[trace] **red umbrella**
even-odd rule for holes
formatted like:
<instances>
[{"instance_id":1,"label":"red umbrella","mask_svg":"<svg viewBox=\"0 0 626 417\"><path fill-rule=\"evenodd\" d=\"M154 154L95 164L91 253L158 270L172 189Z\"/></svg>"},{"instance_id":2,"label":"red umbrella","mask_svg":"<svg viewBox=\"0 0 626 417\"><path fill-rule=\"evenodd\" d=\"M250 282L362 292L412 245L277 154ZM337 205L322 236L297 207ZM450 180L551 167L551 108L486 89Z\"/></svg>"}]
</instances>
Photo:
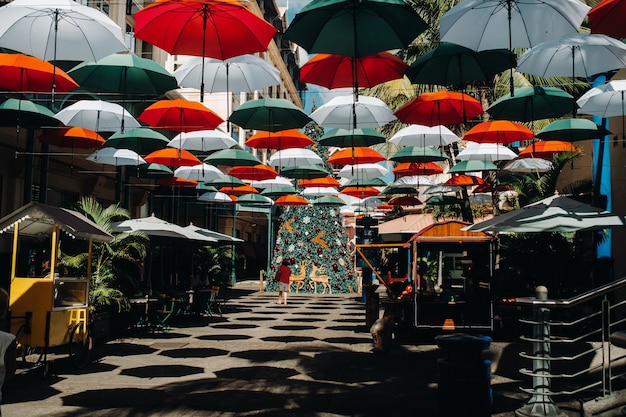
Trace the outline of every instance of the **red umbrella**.
<instances>
[{"instance_id":1,"label":"red umbrella","mask_svg":"<svg viewBox=\"0 0 626 417\"><path fill-rule=\"evenodd\" d=\"M281 206L301 206L308 205L308 201L303 197L295 195L286 195L280 197L275 200L274 205Z\"/></svg>"},{"instance_id":2,"label":"red umbrella","mask_svg":"<svg viewBox=\"0 0 626 417\"><path fill-rule=\"evenodd\" d=\"M393 173L398 176L423 175L429 175L440 174L444 172L443 168L433 162L407 162L398 164L393 170Z\"/></svg>"},{"instance_id":3,"label":"red umbrella","mask_svg":"<svg viewBox=\"0 0 626 417\"><path fill-rule=\"evenodd\" d=\"M412 206L424 204L417 197L406 195L403 196L400 196L391 198L387 203L387 205L392 206Z\"/></svg>"},{"instance_id":4,"label":"red umbrella","mask_svg":"<svg viewBox=\"0 0 626 417\"><path fill-rule=\"evenodd\" d=\"M489 143L506 144L514 142L532 139L534 135L533 131L521 124L506 120L496 120L478 123L465 133L463 140L472 141L478 143Z\"/></svg>"},{"instance_id":5,"label":"red umbrella","mask_svg":"<svg viewBox=\"0 0 626 417\"><path fill-rule=\"evenodd\" d=\"M22 92L49 92L53 90L57 92L68 92L78 88L78 84L67 74L64 71L48 62L35 57L17 53L13 54L0 53L0 88L11 91Z\"/></svg>"},{"instance_id":6,"label":"red umbrella","mask_svg":"<svg viewBox=\"0 0 626 417\"><path fill-rule=\"evenodd\" d=\"M175 99L171 100L160 100L146 108L137 119L155 128L178 131L179 132L189 132L203 130L209 130L217 128L224 121L221 117L201 103L197 102L180 99Z\"/></svg>"},{"instance_id":7,"label":"red umbrella","mask_svg":"<svg viewBox=\"0 0 626 417\"><path fill-rule=\"evenodd\" d=\"M589 11L587 15L592 34L603 34L620 38L626 37L626 25L624 25L624 17L626 14L626 3L621 0L603 0Z\"/></svg>"},{"instance_id":8,"label":"red umbrella","mask_svg":"<svg viewBox=\"0 0 626 417\"><path fill-rule=\"evenodd\" d=\"M398 109L394 113L399 120L408 124L420 124L430 126L458 124L464 123L471 119L484 113L482 106L479 101L466 94L458 92L444 91L423 93L403 105Z\"/></svg>"},{"instance_id":9,"label":"red umbrella","mask_svg":"<svg viewBox=\"0 0 626 417\"><path fill-rule=\"evenodd\" d=\"M164 165L168 167L192 166L202 164L202 162L190 152L186 150L181 150L174 148L163 148L165 149L160 149L153 152L144 157L144 160L149 163L154 163Z\"/></svg>"},{"instance_id":10,"label":"red umbrella","mask_svg":"<svg viewBox=\"0 0 626 417\"><path fill-rule=\"evenodd\" d=\"M246 166L235 166L229 169L227 174L240 179L245 180L260 181L264 180L273 179L278 176L278 172L268 165L262 164L256 164L258 165Z\"/></svg>"},{"instance_id":11,"label":"red umbrella","mask_svg":"<svg viewBox=\"0 0 626 417\"><path fill-rule=\"evenodd\" d=\"M328 158L328 163L335 165L340 165L374 163L386 160L384 156L374 149L365 147L356 147L354 148L348 148L342 149L336 152Z\"/></svg>"},{"instance_id":12,"label":"red umbrella","mask_svg":"<svg viewBox=\"0 0 626 417\"><path fill-rule=\"evenodd\" d=\"M361 198L371 197L379 195L380 191L376 188L372 186L362 186L364 187L356 186L349 186L341 190L341 193L354 197Z\"/></svg>"},{"instance_id":13,"label":"red umbrella","mask_svg":"<svg viewBox=\"0 0 626 417\"><path fill-rule=\"evenodd\" d=\"M486 183L482 178L475 176L463 174L453 176L443 184L446 185L469 186L478 185L482 185Z\"/></svg>"},{"instance_id":14,"label":"red umbrella","mask_svg":"<svg viewBox=\"0 0 626 417\"><path fill-rule=\"evenodd\" d=\"M258 190L250 185L247 184L242 186L222 187L218 191L231 195L238 195L238 196L246 194L258 194L259 192Z\"/></svg>"},{"instance_id":15,"label":"red umbrella","mask_svg":"<svg viewBox=\"0 0 626 417\"><path fill-rule=\"evenodd\" d=\"M358 87L370 88L385 82L401 78L408 67L404 61L394 54L387 52L380 52L365 56L358 57L330 54L317 54L300 68L300 81L318 85L331 89L353 87L357 83Z\"/></svg>"},{"instance_id":16,"label":"red umbrella","mask_svg":"<svg viewBox=\"0 0 626 417\"><path fill-rule=\"evenodd\" d=\"M582 151L570 142L564 141L535 141L519 153L518 158L539 158L551 160L555 154L564 152L573 153L579 153Z\"/></svg>"},{"instance_id":17,"label":"red umbrella","mask_svg":"<svg viewBox=\"0 0 626 417\"><path fill-rule=\"evenodd\" d=\"M95 131L79 127L64 127L62 128L45 130L39 137L40 142L61 147L79 149L91 149L100 147L104 144L105 139Z\"/></svg>"},{"instance_id":18,"label":"red umbrella","mask_svg":"<svg viewBox=\"0 0 626 417\"><path fill-rule=\"evenodd\" d=\"M161 178L156 180L156 184L163 186L191 187L195 187L198 185L198 181L180 178L178 177L169 177L167 178Z\"/></svg>"},{"instance_id":19,"label":"red umbrella","mask_svg":"<svg viewBox=\"0 0 626 417\"><path fill-rule=\"evenodd\" d=\"M304 148L315 143L312 139L297 129L288 129L275 132L263 131L259 131L248 139L244 144L249 147L265 149L275 149L279 150L291 148Z\"/></svg>"},{"instance_id":20,"label":"red umbrella","mask_svg":"<svg viewBox=\"0 0 626 417\"><path fill-rule=\"evenodd\" d=\"M241 55L265 51L277 29L235 0L192 0L188 1L168 0L158 0L135 13L135 37L148 42L174 55L187 55L216 58L223 60ZM202 62L200 101L203 101L204 87L204 58Z\"/></svg>"},{"instance_id":21,"label":"red umbrella","mask_svg":"<svg viewBox=\"0 0 626 417\"><path fill-rule=\"evenodd\" d=\"M310 187L337 187L341 185L335 178L328 176L325 177L309 179L302 179L298 181L298 186L303 188Z\"/></svg>"}]
</instances>

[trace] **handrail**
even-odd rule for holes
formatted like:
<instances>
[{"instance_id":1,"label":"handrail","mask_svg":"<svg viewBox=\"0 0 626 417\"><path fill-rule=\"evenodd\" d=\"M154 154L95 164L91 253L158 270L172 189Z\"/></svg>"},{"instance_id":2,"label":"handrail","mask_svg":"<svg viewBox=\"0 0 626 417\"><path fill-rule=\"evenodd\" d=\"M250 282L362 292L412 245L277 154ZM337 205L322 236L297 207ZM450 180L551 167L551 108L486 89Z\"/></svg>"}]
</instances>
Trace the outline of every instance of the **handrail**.
<instances>
[{"instance_id":1,"label":"handrail","mask_svg":"<svg viewBox=\"0 0 626 417\"><path fill-rule=\"evenodd\" d=\"M599 296L607 294L626 285L626 277L624 277L603 285L568 299L541 299L533 297L524 297L516 298L515 303L539 307L544 306L553 308L557 307L566 308L577 305Z\"/></svg>"}]
</instances>

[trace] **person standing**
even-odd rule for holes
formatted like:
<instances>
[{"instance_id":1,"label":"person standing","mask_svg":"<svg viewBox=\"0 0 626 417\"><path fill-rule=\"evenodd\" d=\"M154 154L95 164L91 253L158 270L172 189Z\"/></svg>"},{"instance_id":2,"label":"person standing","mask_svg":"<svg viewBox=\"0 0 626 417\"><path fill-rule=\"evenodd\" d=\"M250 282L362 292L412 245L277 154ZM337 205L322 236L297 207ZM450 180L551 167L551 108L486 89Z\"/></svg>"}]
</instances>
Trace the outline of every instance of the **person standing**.
<instances>
[{"instance_id":1,"label":"person standing","mask_svg":"<svg viewBox=\"0 0 626 417\"><path fill-rule=\"evenodd\" d=\"M283 260L281 265L278 270L275 278L278 283L278 299L277 304L287 304L287 294L289 290L291 271L288 260Z\"/></svg>"},{"instance_id":2,"label":"person standing","mask_svg":"<svg viewBox=\"0 0 626 417\"><path fill-rule=\"evenodd\" d=\"M5 379L10 379L15 374L16 364L16 346L15 337L13 334L0 330L0 402L2 398L2 394L1 390L4 384ZM0 321L4 321L9 309L9 293L4 289L0 287ZM2 415L0 409L0 417Z\"/></svg>"}]
</instances>

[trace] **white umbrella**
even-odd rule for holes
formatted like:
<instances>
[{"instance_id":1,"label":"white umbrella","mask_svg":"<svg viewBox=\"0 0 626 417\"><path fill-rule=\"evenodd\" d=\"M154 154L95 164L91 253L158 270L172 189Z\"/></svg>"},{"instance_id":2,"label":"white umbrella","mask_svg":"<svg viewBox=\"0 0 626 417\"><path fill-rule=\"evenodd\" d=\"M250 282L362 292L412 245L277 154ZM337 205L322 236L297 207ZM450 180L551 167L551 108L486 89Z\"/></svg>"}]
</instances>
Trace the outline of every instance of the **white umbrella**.
<instances>
[{"instance_id":1,"label":"white umbrella","mask_svg":"<svg viewBox=\"0 0 626 417\"><path fill-rule=\"evenodd\" d=\"M475 144L473 143L468 145L465 149L461 150L455 158L460 161L469 160L484 160L494 162L494 161L509 160L516 158L518 156L511 149L505 146L492 143L485 143Z\"/></svg>"},{"instance_id":2,"label":"white umbrella","mask_svg":"<svg viewBox=\"0 0 626 417\"><path fill-rule=\"evenodd\" d=\"M431 126L417 125L413 124L401 129L390 138L388 141L398 146L413 146L417 147L438 146L443 146L460 141L459 137L446 127L441 125Z\"/></svg>"},{"instance_id":3,"label":"white umbrella","mask_svg":"<svg viewBox=\"0 0 626 417\"><path fill-rule=\"evenodd\" d=\"M129 129L141 127L140 123L126 110L121 105L100 100L80 100L59 111L54 117L62 122L67 126L74 126L81 127L98 132L111 132L124 131L125 128Z\"/></svg>"},{"instance_id":4,"label":"white umbrella","mask_svg":"<svg viewBox=\"0 0 626 417\"><path fill-rule=\"evenodd\" d=\"M216 237L198 233L198 232L190 228L186 228L163 220L153 215L148 217L132 219L112 223L112 230L116 232L141 231L150 236L172 238L178 238L210 243L216 243L219 241Z\"/></svg>"},{"instance_id":5,"label":"white umbrella","mask_svg":"<svg viewBox=\"0 0 626 417\"><path fill-rule=\"evenodd\" d=\"M345 165L341 169L337 175L342 178L353 179L353 178L366 179L370 179L380 177L386 175L389 171L387 168L379 164L373 163L365 163L363 164Z\"/></svg>"},{"instance_id":6,"label":"white umbrella","mask_svg":"<svg viewBox=\"0 0 626 417\"><path fill-rule=\"evenodd\" d=\"M397 187L401 187L405 186L407 187L424 186L431 186L436 184L434 181L426 176L404 176L399 178L388 185Z\"/></svg>"},{"instance_id":7,"label":"white umbrella","mask_svg":"<svg viewBox=\"0 0 626 417\"><path fill-rule=\"evenodd\" d=\"M311 150L302 148L290 148L275 152L269 159L267 164L275 168L279 168L293 166L301 166L323 164L323 160L318 154Z\"/></svg>"},{"instance_id":8,"label":"white umbrella","mask_svg":"<svg viewBox=\"0 0 626 417\"><path fill-rule=\"evenodd\" d=\"M102 148L89 155L86 159L93 162L103 164L117 166L130 165L135 166L147 163L140 155L133 151L128 149L122 149L110 148Z\"/></svg>"},{"instance_id":9,"label":"white umbrella","mask_svg":"<svg viewBox=\"0 0 626 417\"><path fill-rule=\"evenodd\" d=\"M507 171L517 173L536 173L547 172L553 169L553 165L552 162L541 158L522 158L518 159L515 159L508 162L503 166L502 165L501 171Z\"/></svg>"},{"instance_id":10,"label":"white umbrella","mask_svg":"<svg viewBox=\"0 0 626 417\"><path fill-rule=\"evenodd\" d=\"M193 180L203 182L212 180L220 178L225 174L215 166L204 163L192 166L183 166L176 168L173 176L189 180Z\"/></svg>"},{"instance_id":11,"label":"white umbrella","mask_svg":"<svg viewBox=\"0 0 626 417\"><path fill-rule=\"evenodd\" d=\"M626 103L625 99L626 87L626 80L620 80L624 82L617 82L613 81L598 87L593 88L582 97L583 104L579 108L578 112L584 114L588 114L605 118L621 116L622 132L622 138L626 139ZM594 90L592 94L591 90Z\"/></svg>"},{"instance_id":12,"label":"white umbrella","mask_svg":"<svg viewBox=\"0 0 626 417\"><path fill-rule=\"evenodd\" d=\"M178 134L169 142L167 146L185 150L207 152L232 148L233 147L238 146L238 142L229 135L228 134L218 130L198 130L200 131L184 132Z\"/></svg>"},{"instance_id":13,"label":"white umbrella","mask_svg":"<svg viewBox=\"0 0 626 417\"><path fill-rule=\"evenodd\" d=\"M280 176L278 176L272 179L262 180L251 181L250 185L255 188L260 189L266 189L275 187L292 186L294 185L291 179Z\"/></svg>"},{"instance_id":14,"label":"white umbrella","mask_svg":"<svg viewBox=\"0 0 626 417\"><path fill-rule=\"evenodd\" d=\"M0 46L51 61L96 61L109 55L127 50L121 28L105 14L94 8L83 5L71 0L15 0L0 8Z\"/></svg>"},{"instance_id":15,"label":"white umbrella","mask_svg":"<svg viewBox=\"0 0 626 417\"><path fill-rule=\"evenodd\" d=\"M216 191L218 192L208 192L204 193L198 197L199 202L200 201L214 203L234 203L230 196L222 192Z\"/></svg>"},{"instance_id":16,"label":"white umbrella","mask_svg":"<svg viewBox=\"0 0 626 417\"><path fill-rule=\"evenodd\" d=\"M600 86L591 88L580 97L576 102L579 107L583 107L588 100L595 95L605 92L615 91L626 90L626 80L612 80Z\"/></svg>"},{"instance_id":17,"label":"white umbrella","mask_svg":"<svg viewBox=\"0 0 626 417\"><path fill-rule=\"evenodd\" d=\"M339 194L338 190L334 187L305 187L301 193L301 195L306 197L321 196L329 195L336 196Z\"/></svg>"},{"instance_id":18,"label":"white umbrella","mask_svg":"<svg viewBox=\"0 0 626 417\"><path fill-rule=\"evenodd\" d=\"M358 96L357 100L351 95L344 95L335 97L315 110L310 116L314 121L320 125L342 129L365 128L373 128L380 127L396 119L396 117L388 106L381 100L375 97L363 96Z\"/></svg>"}]
</instances>

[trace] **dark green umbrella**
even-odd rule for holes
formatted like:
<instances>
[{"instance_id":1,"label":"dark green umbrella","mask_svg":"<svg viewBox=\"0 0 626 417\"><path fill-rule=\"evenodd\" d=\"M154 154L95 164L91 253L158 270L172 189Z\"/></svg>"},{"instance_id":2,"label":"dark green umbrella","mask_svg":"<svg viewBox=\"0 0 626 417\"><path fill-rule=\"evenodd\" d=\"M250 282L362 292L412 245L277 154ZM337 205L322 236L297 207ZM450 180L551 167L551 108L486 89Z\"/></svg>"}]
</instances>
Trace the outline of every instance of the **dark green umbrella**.
<instances>
[{"instance_id":1,"label":"dark green umbrella","mask_svg":"<svg viewBox=\"0 0 626 417\"><path fill-rule=\"evenodd\" d=\"M559 88L551 87L532 86L515 89L514 95L508 94L501 97L489 106L486 111L492 118L523 122L528 122L541 119L552 118L558 118L570 112L576 105L573 96Z\"/></svg>"},{"instance_id":2,"label":"dark green umbrella","mask_svg":"<svg viewBox=\"0 0 626 417\"><path fill-rule=\"evenodd\" d=\"M257 194L246 194L237 198L236 203L243 205L254 206L265 205L265 206L273 204L273 200L269 197Z\"/></svg>"},{"instance_id":3,"label":"dark green umbrella","mask_svg":"<svg viewBox=\"0 0 626 417\"><path fill-rule=\"evenodd\" d=\"M28 128L57 127L64 124L53 116L56 114L46 107L35 103L29 100L9 98L0 104L0 126L5 127Z\"/></svg>"},{"instance_id":4,"label":"dark green umbrella","mask_svg":"<svg viewBox=\"0 0 626 417\"><path fill-rule=\"evenodd\" d=\"M307 179L322 178L330 175L329 171L321 165L310 165L306 166L300 166L284 167L281 171L281 175L288 178L299 179Z\"/></svg>"},{"instance_id":5,"label":"dark green umbrella","mask_svg":"<svg viewBox=\"0 0 626 417\"><path fill-rule=\"evenodd\" d=\"M226 187L233 187L245 185L243 181L238 178L228 175L224 175L217 179L210 180L203 183L201 183L205 186L212 186L217 188Z\"/></svg>"},{"instance_id":6,"label":"dark green umbrella","mask_svg":"<svg viewBox=\"0 0 626 417\"><path fill-rule=\"evenodd\" d=\"M127 176L135 176L139 178L157 179L162 178L172 177L174 174L172 170L168 167L164 165L160 164L152 163L147 163L136 166L127 166L125 170Z\"/></svg>"},{"instance_id":7,"label":"dark green umbrella","mask_svg":"<svg viewBox=\"0 0 626 417\"><path fill-rule=\"evenodd\" d=\"M463 200L454 196L444 195L434 195L429 198L425 203L426 206L433 206L437 205L441 206L445 205L462 204Z\"/></svg>"},{"instance_id":8,"label":"dark green umbrella","mask_svg":"<svg viewBox=\"0 0 626 417\"><path fill-rule=\"evenodd\" d=\"M314 205L329 206L342 206L347 204L346 202L339 197L335 196L323 196L321 197L316 199L312 201L313 206Z\"/></svg>"},{"instance_id":9,"label":"dark green umbrella","mask_svg":"<svg viewBox=\"0 0 626 417\"><path fill-rule=\"evenodd\" d=\"M140 57L132 53L116 53L105 57L95 62L83 62L67 72L82 88L92 92L104 92L119 93L126 96L139 95L162 96L165 92L179 88L176 79L163 67L152 60Z\"/></svg>"},{"instance_id":10,"label":"dark green umbrella","mask_svg":"<svg viewBox=\"0 0 626 417\"><path fill-rule=\"evenodd\" d=\"M567 118L554 121L545 127L536 134L537 138L545 140L560 140L573 142L574 141L590 139L598 139L611 133L610 131L588 119L576 118Z\"/></svg>"},{"instance_id":11,"label":"dark green umbrella","mask_svg":"<svg viewBox=\"0 0 626 417\"><path fill-rule=\"evenodd\" d=\"M362 179L364 178L353 178L343 185L340 189L347 187L367 187L371 186L378 187L383 187L387 186L387 182L380 178Z\"/></svg>"},{"instance_id":12,"label":"dark green umbrella","mask_svg":"<svg viewBox=\"0 0 626 417\"><path fill-rule=\"evenodd\" d=\"M356 129L332 129L325 133L318 141L319 144L323 146L350 147L368 147L377 144L384 143L387 139L379 132L372 128L358 128Z\"/></svg>"},{"instance_id":13,"label":"dark green umbrella","mask_svg":"<svg viewBox=\"0 0 626 417\"><path fill-rule=\"evenodd\" d=\"M418 147L408 146L401 149L388 159L397 162L430 162L447 160L449 158L438 149L433 147Z\"/></svg>"},{"instance_id":14,"label":"dark green umbrella","mask_svg":"<svg viewBox=\"0 0 626 417\"><path fill-rule=\"evenodd\" d=\"M242 128L274 132L289 129L301 128L311 121L310 117L294 104L288 100L272 98L265 98L263 99L251 100L244 103L231 113L229 121L236 124Z\"/></svg>"},{"instance_id":15,"label":"dark green umbrella","mask_svg":"<svg viewBox=\"0 0 626 417\"><path fill-rule=\"evenodd\" d=\"M217 192L218 190L215 186L209 185L206 184L208 183L200 183L196 186L196 190L200 191L209 192Z\"/></svg>"},{"instance_id":16,"label":"dark green umbrella","mask_svg":"<svg viewBox=\"0 0 626 417\"><path fill-rule=\"evenodd\" d=\"M391 195L396 194L416 194L420 191L414 186L410 186L404 185L401 186L397 185L388 185L388 186L384 188L381 192L381 194Z\"/></svg>"},{"instance_id":17,"label":"dark green umbrella","mask_svg":"<svg viewBox=\"0 0 626 417\"><path fill-rule=\"evenodd\" d=\"M435 48L418 57L410 66L405 73L413 84L429 84L445 86L469 84L474 81L490 81L497 74L516 65L515 54L507 49L484 50L478 52L457 44L443 42Z\"/></svg>"},{"instance_id":18,"label":"dark green umbrella","mask_svg":"<svg viewBox=\"0 0 626 417\"><path fill-rule=\"evenodd\" d=\"M170 141L166 136L150 128L144 127L136 128L122 132L115 133L106 140L103 147L111 147L121 149L123 148L132 150L143 156L166 147Z\"/></svg>"},{"instance_id":19,"label":"dark green umbrella","mask_svg":"<svg viewBox=\"0 0 626 417\"><path fill-rule=\"evenodd\" d=\"M283 185L281 186L277 186L269 187L262 191L261 195L265 196L274 197L296 194L297 192L294 186Z\"/></svg>"},{"instance_id":20,"label":"dark green umbrella","mask_svg":"<svg viewBox=\"0 0 626 417\"><path fill-rule=\"evenodd\" d=\"M233 167L234 166L251 166L263 163L258 158L247 151L234 148L217 151L204 159L204 162L216 166L220 166L220 165Z\"/></svg>"},{"instance_id":21,"label":"dark green umbrella","mask_svg":"<svg viewBox=\"0 0 626 417\"><path fill-rule=\"evenodd\" d=\"M449 169L448 173L459 173L472 172L487 171L498 170L498 167L492 162L484 160L462 160L464 161L459 161L453 166Z\"/></svg>"}]
</instances>

